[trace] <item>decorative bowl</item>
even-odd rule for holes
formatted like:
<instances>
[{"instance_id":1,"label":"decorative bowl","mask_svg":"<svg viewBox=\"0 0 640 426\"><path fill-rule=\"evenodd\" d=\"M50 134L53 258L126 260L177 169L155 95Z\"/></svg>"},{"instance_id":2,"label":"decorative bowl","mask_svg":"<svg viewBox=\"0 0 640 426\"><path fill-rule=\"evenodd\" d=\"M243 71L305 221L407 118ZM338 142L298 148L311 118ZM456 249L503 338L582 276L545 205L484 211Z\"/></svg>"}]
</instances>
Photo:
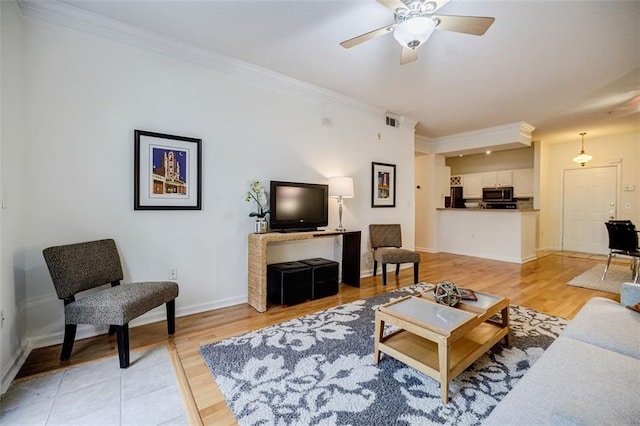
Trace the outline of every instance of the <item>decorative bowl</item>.
<instances>
[{"instance_id":1,"label":"decorative bowl","mask_svg":"<svg viewBox=\"0 0 640 426\"><path fill-rule=\"evenodd\" d=\"M445 281L437 284L433 291L436 302L442 304L450 306L455 306L461 299L461 295L458 289L454 283Z\"/></svg>"},{"instance_id":2,"label":"decorative bowl","mask_svg":"<svg viewBox=\"0 0 640 426\"><path fill-rule=\"evenodd\" d=\"M465 202L464 204L466 208L478 208L480 206L479 202Z\"/></svg>"}]
</instances>

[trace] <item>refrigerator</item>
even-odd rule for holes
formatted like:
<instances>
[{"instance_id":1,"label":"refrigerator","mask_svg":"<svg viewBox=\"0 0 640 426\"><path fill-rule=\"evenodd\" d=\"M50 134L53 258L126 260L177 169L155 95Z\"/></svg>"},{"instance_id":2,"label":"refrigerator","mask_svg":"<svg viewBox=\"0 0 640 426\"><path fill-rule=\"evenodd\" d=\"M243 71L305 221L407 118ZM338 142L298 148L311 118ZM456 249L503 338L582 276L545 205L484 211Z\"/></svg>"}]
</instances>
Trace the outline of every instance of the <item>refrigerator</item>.
<instances>
[{"instance_id":1,"label":"refrigerator","mask_svg":"<svg viewBox=\"0 0 640 426\"><path fill-rule=\"evenodd\" d=\"M450 187L450 196L445 198L445 207L458 208L465 208L464 204L463 193L463 187Z\"/></svg>"}]
</instances>

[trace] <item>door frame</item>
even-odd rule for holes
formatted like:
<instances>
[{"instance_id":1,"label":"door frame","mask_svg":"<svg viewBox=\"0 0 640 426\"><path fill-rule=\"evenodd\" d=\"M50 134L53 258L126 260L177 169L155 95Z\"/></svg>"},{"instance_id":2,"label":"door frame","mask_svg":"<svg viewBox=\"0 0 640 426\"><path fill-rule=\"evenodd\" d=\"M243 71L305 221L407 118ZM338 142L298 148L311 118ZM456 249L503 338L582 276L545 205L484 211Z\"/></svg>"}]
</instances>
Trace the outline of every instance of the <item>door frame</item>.
<instances>
[{"instance_id":1,"label":"door frame","mask_svg":"<svg viewBox=\"0 0 640 426\"><path fill-rule=\"evenodd\" d=\"M566 171L575 170L584 170L609 167L616 167L616 190L615 192L616 196L615 217L618 218L619 214L619 202L622 196L621 173L621 162L613 163L589 167L572 167L563 169L560 178L561 189L560 210L559 212L560 216L560 224L559 246L561 251L564 251L564 237L565 225L564 221L565 217L565 196L566 192L565 183L565 175Z\"/></svg>"}]
</instances>

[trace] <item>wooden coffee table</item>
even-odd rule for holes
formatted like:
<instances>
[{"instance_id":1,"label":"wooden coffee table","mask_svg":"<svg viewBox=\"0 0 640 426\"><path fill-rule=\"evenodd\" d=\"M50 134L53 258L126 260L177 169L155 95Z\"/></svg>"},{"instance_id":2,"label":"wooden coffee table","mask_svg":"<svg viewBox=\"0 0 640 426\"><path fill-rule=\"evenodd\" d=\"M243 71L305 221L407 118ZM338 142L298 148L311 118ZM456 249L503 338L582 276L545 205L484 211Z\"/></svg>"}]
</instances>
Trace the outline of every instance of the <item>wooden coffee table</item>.
<instances>
[{"instance_id":1,"label":"wooden coffee table","mask_svg":"<svg viewBox=\"0 0 640 426\"><path fill-rule=\"evenodd\" d=\"M439 381L441 385L441 395L443 403L448 403L449 382L458 375L502 339L509 345L509 301L505 298L475 291L478 301L462 301L454 308L436 303L431 293L424 293L420 296L408 296L379 307L375 314L375 329L374 362L378 363L383 352ZM383 335L385 322L392 324L401 329L388 335ZM497 321L491 317L499 313L500 317Z\"/></svg>"}]
</instances>

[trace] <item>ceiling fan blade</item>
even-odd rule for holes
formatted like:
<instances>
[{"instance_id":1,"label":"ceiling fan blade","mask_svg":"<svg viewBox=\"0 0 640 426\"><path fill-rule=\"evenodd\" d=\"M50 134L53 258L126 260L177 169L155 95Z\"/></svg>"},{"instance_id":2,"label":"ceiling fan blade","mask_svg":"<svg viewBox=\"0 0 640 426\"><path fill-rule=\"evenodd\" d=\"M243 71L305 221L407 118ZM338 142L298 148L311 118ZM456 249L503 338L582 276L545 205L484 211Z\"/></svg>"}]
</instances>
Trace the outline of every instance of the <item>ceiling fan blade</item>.
<instances>
[{"instance_id":1,"label":"ceiling fan blade","mask_svg":"<svg viewBox=\"0 0 640 426\"><path fill-rule=\"evenodd\" d=\"M403 1L399 0L376 0L381 4L391 10L392 12L396 13L396 10L400 8L410 9ZM447 4L449 0L432 0L430 1L425 1L426 5L424 12L431 14L435 12L446 4Z\"/></svg>"},{"instance_id":2,"label":"ceiling fan blade","mask_svg":"<svg viewBox=\"0 0 640 426\"><path fill-rule=\"evenodd\" d=\"M433 15L433 18L438 20L439 24L436 26L436 30L444 30L470 34L475 35L483 35L496 19L492 17L476 17L464 16L442 15Z\"/></svg>"},{"instance_id":3,"label":"ceiling fan blade","mask_svg":"<svg viewBox=\"0 0 640 426\"><path fill-rule=\"evenodd\" d=\"M417 48L413 49L405 47L403 47L401 57L400 64L403 65L412 62L416 60L418 55L418 50Z\"/></svg>"},{"instance_id":4,"label":"ceiling fan blade","mask_svg":"<svg viewBox=\"0 0 640 426\"><path fill-rule=\"evenodd\" d=\"M400 0L377 0L378 2L389 9L393 12L395 13L395 11L399 8L407 8L407 6Z\"/></svg>"},{"instance_id":5,"label":"ceiling fan blade","mask_svg":"<svg viewBox=\"0 0 640 426\"><path fill-rule=\"evenodd\" d=\"M342 42L339 44L344 48L350 48L372 39L386 34L392 32L392 31L396 24L391 24L384 27L377 29Z\"/></svg>"}]
</instances>

